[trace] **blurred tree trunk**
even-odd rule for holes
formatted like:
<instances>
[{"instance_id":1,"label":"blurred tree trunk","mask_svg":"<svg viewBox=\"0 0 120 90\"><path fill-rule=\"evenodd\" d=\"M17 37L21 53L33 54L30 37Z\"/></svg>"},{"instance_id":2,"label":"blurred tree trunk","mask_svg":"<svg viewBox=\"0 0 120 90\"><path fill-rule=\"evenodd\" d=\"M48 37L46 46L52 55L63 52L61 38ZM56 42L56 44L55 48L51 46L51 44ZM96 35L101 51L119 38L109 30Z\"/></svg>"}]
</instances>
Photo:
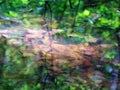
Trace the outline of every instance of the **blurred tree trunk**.
<instances>
[{"instance_id":1,"label":"blurred tree trunk","mask_svg":"<svg viewBox=\"0 0 120 90\"><path fill-rule=\"evenodd\" d=\"M0 80L2 78L3 66L4 65L5 53L7 44L7 40L6 37L2 36L1 38L0 36Z\"/></svg>"}]
</instances>

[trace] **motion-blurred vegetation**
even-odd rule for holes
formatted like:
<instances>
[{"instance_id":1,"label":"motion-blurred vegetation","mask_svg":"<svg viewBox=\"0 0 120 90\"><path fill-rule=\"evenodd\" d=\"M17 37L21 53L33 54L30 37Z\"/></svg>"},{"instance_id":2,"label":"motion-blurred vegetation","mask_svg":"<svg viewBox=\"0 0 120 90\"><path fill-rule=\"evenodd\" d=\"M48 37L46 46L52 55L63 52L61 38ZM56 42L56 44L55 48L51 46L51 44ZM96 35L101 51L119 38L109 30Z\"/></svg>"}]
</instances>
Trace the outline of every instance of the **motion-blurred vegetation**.
<instances>
[{"instance_id":1,"label":"motion-blurred vegetation","mask_svg":"<svg viewBox=\"0 0 120 90\"><path fill-rule=\"evenodd\" d=\"M7 38L0 35L0 90L118 90L120 87L119 73L120 71L120 0L0 0L0 29L2 30L6 28L10 28L13 26L21 25L28 28L32 29L38 27L49 32L55 29L59 31L52 37L56 40L61 39L63 44L75 44L77 45L81 43L85 43L88 52L85 60L89 60L91 52L89 56L89 48L95 45L99 45L104 48L101 50L102 56L96 58L90 62L94 63L93 69L92 74L87 71L83 63L79 66L74 67L74 69L69 66L66 68L67 64L63 66L65 70L62 74L58 72L54 73L50 70L52 66L49 66L50 61L48 58L42 61L43 62L38 62L33 58L29 56L24 56L23 52L27 46L20 46L12 45L7 43ZM83 75L79 72L88 72ZM113 46L108 49L105 48L111 46ZM38 64L43 63L44 61L45 65ZM87 74L87 78L83 77ZM110 82L111 86L107 83ZM47 41L42 42L46 43ZM96 55L98 54L93 54ZM89 62L84 62L87 63Z\"/></svg>"}]
</instances>

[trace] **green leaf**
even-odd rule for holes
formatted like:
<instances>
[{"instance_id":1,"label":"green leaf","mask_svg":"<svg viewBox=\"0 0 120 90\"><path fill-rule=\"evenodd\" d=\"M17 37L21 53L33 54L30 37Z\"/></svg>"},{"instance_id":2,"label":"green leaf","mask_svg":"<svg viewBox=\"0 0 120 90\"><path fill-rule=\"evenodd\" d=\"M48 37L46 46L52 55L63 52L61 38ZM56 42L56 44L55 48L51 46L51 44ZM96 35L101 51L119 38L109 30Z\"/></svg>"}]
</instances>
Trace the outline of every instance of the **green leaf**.
<instances>
[{"instance_id":1,"label":"green leaf","mask_svg":"<svg viewBox=\"0 0 120 90\"><path fill-rule=\"evenodd\" d=\"M41 88L41 84L39 82L36 87L39 88Z\"/></svg>"},{"instance_id":2,"label":"green leaf","mask_svg":"<svg viewBox=\"0 0 120 90\"><path fill-rule=\"evenodd\" d=\"M28 85L26 84L20 89L23 90L28 90Z\"/></svg>"},{"instance_id":3,"label":"green leaf","mask_svg":"<svg viewBox=\"0 0 120 90\"><path fill-rule=\"evenodd\" d=\"M91 13L90 12L89 10L84 10L83 15L87 16Z\"/></svg>"},{"instance_id":4,"label":"green leaf","mask_svg":"<svg viewBox=\"0 0 120 90\"><path fill-rule=\"evenodd\" d=\"M109 24L111 22L106 18L102 17L100 18L99 19L100 23L103 24Z\"/></svg>"},{"instance_id":5,"label":"green leaf","mask_svg":"<svg viewBox=\"0 0 120 90\"><path fill-rule=\"evenodd\" d=\"M17 13L13 11L9 11L10 16L15 17L19 16L18 15Z\"/></svg>"},{"instance_id":6,"label":"green leaf","mask_svg":"<svg viewBox=\"0 0 120 90\"><path fill-rule=\"evenodd\" d=\"M83 13L79 12L78 15L79 16L76 18L80 19L78 18L83 16Z\"/></svg>"},{"instance_id":7,"label":"green leaf","mask_svg":"<svg viewBox=\"0 0 120 90\"><path fill-rule=\"evenodd\" d=\"M28 0L22 0L23 4L28 4Z\"/></svg>"},{"instance_id":8,"label":"green leaf","mask_svg":"<svg viewBox=\"0 0 120 90\"><path fill-rule=\"evenodd\" d=\"M104 31L102 34L102 36L106 38L107 37L111 34L110 33L109 31Z\"/></svg>"},{"instance_id":9,"label":"green leaf","mask_svg":"<svg viewBox=\"0 0 120 90\"><path fill-rule=\"evenodd\" d=\"M40 0L39 5L44 5L45 3L45 1L41 1Z\"/></svg>"},{"instance_id":10,"label":"green leaf","mask_svg":"<svg viewBox=\"0 0 120 90\"><path fill-rule=\"evenodd\" d=\"M71 86L70 85L70 90L75 90L75 87Z\"/></svg>"}]
</instances>

